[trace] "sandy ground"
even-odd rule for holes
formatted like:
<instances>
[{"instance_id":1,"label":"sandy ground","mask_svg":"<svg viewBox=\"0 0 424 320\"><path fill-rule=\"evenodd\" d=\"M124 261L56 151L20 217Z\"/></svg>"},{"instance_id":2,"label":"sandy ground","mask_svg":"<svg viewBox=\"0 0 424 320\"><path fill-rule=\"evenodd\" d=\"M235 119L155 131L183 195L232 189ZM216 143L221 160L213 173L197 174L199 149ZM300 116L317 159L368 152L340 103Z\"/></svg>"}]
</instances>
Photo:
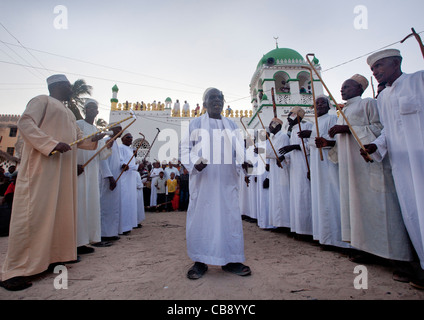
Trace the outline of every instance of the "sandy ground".
<instances>
[{"instance_id":1,"label":"sandy ground","mask_svg":"<svg viewBox=\"0 0 424 320\"><path fill-rule=\"evenodd\" d=\"M33 286L26 290L17 292L9 292L0 287L0 300L110 300L250 300L424 300L424 292L413 288L409 284L392 281L392 266L385 264L366 265L368 273L368 289L354 289L354 279L359 275L354 273L355 263L349 261L344 253L336 251L327 251L315 243L301 240L297 240L285 233L273 232L258 228L256 224L243 221L244 231L246 263L252 270L252 276L242 277L224 272L217 266L209 266L209 270L203 278L194 281L186 278L186 272L192 264L186 253L185 230L186 212L158 213L146 212L146 218L141 229L134 229L130 235L123 236L110 247L96 249L94 253L81 256L82 262L67 265L68 277L68 289L55 289L54 281L58 274L46 272L33 278ZM0 262L3 263L7 248L8 237L1 237L0 242Z\"/></svg>"}]
</instances>

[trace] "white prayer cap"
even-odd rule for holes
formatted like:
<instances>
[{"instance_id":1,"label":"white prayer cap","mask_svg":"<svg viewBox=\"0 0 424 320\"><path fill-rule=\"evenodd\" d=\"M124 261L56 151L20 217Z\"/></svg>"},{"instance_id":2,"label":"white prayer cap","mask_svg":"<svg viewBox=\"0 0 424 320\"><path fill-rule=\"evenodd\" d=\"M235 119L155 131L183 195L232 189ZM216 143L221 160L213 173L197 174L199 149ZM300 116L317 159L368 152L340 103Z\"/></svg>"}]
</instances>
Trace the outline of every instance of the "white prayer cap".
<instances>
[{"instance_id":1,"label":"white prayer cap","mask_svg":"<svg viewBox=\"0 0 424 320\"><path fill-rule=\"evenodd\" d=\"M207 95L210 91L215 89L216 90L220 91L221 93L222 95L222 90L221 92L220 90L213 87L210 87L206 89L203 95L203 101L205 101Z\"/></svg>"},{"instance_id":2,"label":"white prayer cap","mask_svg":"<svg viewBox=\"0 0 424 320\"><path fill-rule=\"evenodd\" d=\"M162 165L167 165L168 164L166 160L163 160L162 163Z\"/></svg>"},{"instance_id":3,"label":"white prayer cap","mask_svg":"<svg viewBox=\"0 0 424 320\"><path fill-rule=\"evenodd\" d=\"M85 100L84 107L84 108L88 107L86 106L90 104L96 104L94 105L98 106L98 102L96 100L89 98Z\"/></svg>"},{"instance_id":4,"label":"white prayer cap","mask_svg":"<svg viewBox=\"0 0 424 320\"><path fill-rule=\"evenodd\" d=\"M369 84L368 80L363 76L358 74L353 75L350 79L355 81L356 82L361 85L362 89L365 91L367 88Z\"/></svg>"},{"instance_id":5,"label":"white prayer cap","mask_svg":"<svg viewBox=\"0 0 424 320\"><path fill-rule=\"evenodd\" d=\"M389 57L402 57L400 51L396 49L387 49L375 53L371 55L367 58L367 62L370 67L371 67L379 60Z\"/></svg>"},{"instance_id":6,"label":"white prayer cap","mask_svg":"<svg viewBox=\"0 0 424 320\"><path fill-rule=\"evenodd\" d=\"M53 75L47 78L47 84L50 85L54 83L61 82L69 82L69 81L65 75L61 74L55 74L57 75Z\"/></svg>"},{"instance_id":7,"label":"white prayer cap","mask_svg":"<svg viewBox=\"0 0 424 320\"><path fill-rule=\"evenodd\" d=\"M122 133L121 138L121 139L125 137L126 135L131 134L128 130L126 130Z\"/></svg>"},{"instance_id":8,"label":"white prayer cap","mask_svg":"<svg viewBox=\"0 0 424 320\"><path fill-rule=\"evenodd\" d=\"M315 102L316 101L319 99L324 99L328 101L329 108L330 107L332 107L331 101L329 97L323 94L319 95L315 98Z\"/></svg>"}]
</instances>

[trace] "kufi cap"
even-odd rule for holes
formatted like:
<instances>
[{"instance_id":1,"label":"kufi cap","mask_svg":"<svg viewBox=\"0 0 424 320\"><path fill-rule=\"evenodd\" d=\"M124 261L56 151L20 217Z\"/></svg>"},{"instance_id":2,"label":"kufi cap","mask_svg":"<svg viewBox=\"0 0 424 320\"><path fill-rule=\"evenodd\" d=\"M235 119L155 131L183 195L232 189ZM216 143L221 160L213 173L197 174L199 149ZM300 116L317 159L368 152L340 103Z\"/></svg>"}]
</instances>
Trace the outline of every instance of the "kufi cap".
<instances>
[{"instance_id":1,"label":"kufi cap","mask_svg":"<svg viewBox=\"0 0 424 320\"><path fill-rule=\"evenodd\" d=\"M277 124L279 124L283 125L283 121L281 119L277 118L273 118L271 121L271 122L270 126L274 128L275 127L279 125Z\"/></svg>"},{"instance_id":2,"label":"kufi cap","mask_svg":"<svg viewBox=\"0 0 424 320\"><path fill-rule=\"evenodd\" d=\"M166 160L163 160L162 163L162 165L167 165L168 164Z\"/></svg>"},{"instance_id":3,"label":"kufi cap","mask_svg":"<svg viewBox=\"0 0 424 320\"><path fill-rule=\"evenodd\" d=\"M305 114L305 110L303 108L296 106L297 107L293 107L290 112L299 116L299 117L303 118Z\"/></svg>"},{"instance_id":4,"label":"kufi cap","mask_svg":"<svg viewBox=\"0 0 424 320\"><path fill-rule=\"evenodd\" d=\"M53 75L47 78L47 84L50 85L54 83L61 82L69 82L69 81L65 75L61 74L55 74L57 75Z\"/></svg>"},{"instance_id":5,"label":"kufi cap","mask_svg":"<svg viewBox=\"0 0 424 320\"><path fill-rule=\"evenodd\" d=\"M206 89L203 95L203 100L204 102L207 95L211 90L215 89L221 92L222 95L222 91L219 90L219 89L212 87L210 87Z\"/></svg>"},{"instance_id":6,"label":"kufi cap","mask_svg":"<svg viewBox=\"0 0 424 320\"><path fill-rule=\"evenodd\" d=\"M126 130L122 133L121 138L121 139L125 137L126 135L131 134L128 130Z\"/></svg>"},{"instance_id":7,"label":"kufi cap","mask_svg":"<svg viewBox=\"0 0 424 320\"><path fill-rule=\"evenodd\" d=\"M87 99L86 99L84 104L84 108L86 108L88 104L92 103L96 105L97 106L98 106L98 102L96 100L89 98Z\"/></svg>"},{"instance_id":8,"label":"kufi cap","mask_svg":"<svg viewBox=\"0 0 424 320\"><path fill-rule=\"evenodd\" d=\"M373 54L368 57L367 60L368 65L371 67L379 60L390 57L402 57L400 51L396 49L387 49L380 51Z\"/></svg>"},{"instance_id":9,"label":"kufi cap","mask_svg":"<svg viewBox=\"0 0 424 320\"><path fill-rule=\"evenodd\" d=\"M324 99L328 101L328 104L330 108L333 106L331 102L331 99L327 96L323 94L319 95L315 98L315 102L316 101L319 99Z\"/></svg>"},{"instance_id":10,"label":"kufi cap","mask_svg":"<svg viewBox=\"0 0 424 320\"><path fill-rule=\"evenodd\" d=\"M353 75L350 79L355 81L356 82L361 85L362 89L365 91L367 88L369 84L368 80L363 76L358 74Z\"/></svg>"}]
</instances>

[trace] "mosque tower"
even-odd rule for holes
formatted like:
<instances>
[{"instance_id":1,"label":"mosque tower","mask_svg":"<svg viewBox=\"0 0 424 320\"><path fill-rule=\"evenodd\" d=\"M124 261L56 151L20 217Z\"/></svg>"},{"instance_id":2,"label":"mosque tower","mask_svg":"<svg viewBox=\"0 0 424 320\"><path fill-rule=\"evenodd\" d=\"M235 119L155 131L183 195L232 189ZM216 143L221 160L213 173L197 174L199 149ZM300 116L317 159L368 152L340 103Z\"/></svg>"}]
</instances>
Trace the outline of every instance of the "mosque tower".
<instances>
[{"instance_id":1,"label":"mosque tower","mask_svg":"<svg viewBox=\"0 0 424 320\"><path fill-rule=\"evenodd\" d=\"M270 51L261 58L252 77L250 84L250 93L253 112L253 116L248 124L249 128L256 129L261 129L262 127L257 115L260 111L260 118L266 127L273 117L273 105L271 89L274 88L276 107L277 105L277 116L285 122L289 112L295 106L300 106L307 112L305 117L313 121L314 114L312 92L312 80L314 85L315 97L323 93L323 87L317 76L313 72L313 78L311 79L310 64L296 51L289 48L279 48L277 43L275 49ZM318 59L314 58L313 63L318 72L322 71Z\"/></svg>"},{"instance_id":2,"label":"mosque tower","mask_svg":"<svg viewBox=\"0 0 424 320\"><path fill-rule=\"evenodd\" d=\"M112 98L110 99L111 103L111 111L115 111L118 110L117 107L118 101L117 96L117 92L118 94L119 89L116 84L112 87Z\"/></svg>"}]
</instances>

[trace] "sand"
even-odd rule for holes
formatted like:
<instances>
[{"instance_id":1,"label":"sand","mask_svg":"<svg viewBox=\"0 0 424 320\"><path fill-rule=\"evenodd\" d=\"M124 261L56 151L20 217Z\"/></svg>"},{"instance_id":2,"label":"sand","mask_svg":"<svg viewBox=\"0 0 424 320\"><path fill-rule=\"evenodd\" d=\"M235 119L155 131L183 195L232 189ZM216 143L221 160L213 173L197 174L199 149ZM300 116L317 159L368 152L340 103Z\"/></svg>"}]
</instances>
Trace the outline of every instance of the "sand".
<instances>
[{"instance_id":1,"label":"sand","mask_svg":"<svg viewBox=\"0 0 424 320\"><path fill-rule=\"evenodd\" d=\"M192 264L186 253L185 230L186 212L156 213L146 212L146 218L141 229L134 229L128 236L123 236L110 247L98 248L91 254L81 255L81 262L67 265L68 279L68 289L57 289L54 285L56 277L63 275L47 272L34 277L32 287L20 292L10 292L0 287L0 300L190 300L395 300L424 300L424 292L413 288L407 283L403 283L392 280L393 267L388 263L365 264L368 276L368 289L354 289L354 278L365 273L355 274L354 269L358 265L350 261L344 252L323 250L321 246L311 241L297 240L285 233L262 230L254 223L243 221L245 244L246 264L252 268L252 276L242 277L225 272L218 266L211 266L203 278L194 281L186 278L186 272ZM7 249L8 237L0 237L0 263L3 263Z\"/></svg>"}]
</instances>

